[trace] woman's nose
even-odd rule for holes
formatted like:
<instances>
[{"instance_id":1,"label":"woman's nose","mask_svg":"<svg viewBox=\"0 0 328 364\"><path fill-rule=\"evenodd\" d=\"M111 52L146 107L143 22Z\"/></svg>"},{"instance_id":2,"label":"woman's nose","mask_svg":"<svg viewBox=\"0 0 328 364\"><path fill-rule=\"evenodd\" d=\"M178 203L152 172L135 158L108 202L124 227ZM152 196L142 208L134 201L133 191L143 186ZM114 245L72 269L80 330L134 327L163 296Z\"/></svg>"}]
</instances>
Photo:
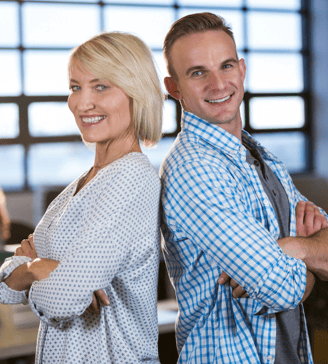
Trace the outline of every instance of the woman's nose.
<instances>
[{"instance_id":1,"label":"woman's nose","mask_svg":"<svg viewBox=\"0 0 328 364\"><path fill-rule=\"evenodd\" d=\"M81 91L78 96L78 99L77 106L80 112L81 111L85 111L92 110L95 106L95 101L91 93L86 91Z\"/></svg>"}]
</instances>

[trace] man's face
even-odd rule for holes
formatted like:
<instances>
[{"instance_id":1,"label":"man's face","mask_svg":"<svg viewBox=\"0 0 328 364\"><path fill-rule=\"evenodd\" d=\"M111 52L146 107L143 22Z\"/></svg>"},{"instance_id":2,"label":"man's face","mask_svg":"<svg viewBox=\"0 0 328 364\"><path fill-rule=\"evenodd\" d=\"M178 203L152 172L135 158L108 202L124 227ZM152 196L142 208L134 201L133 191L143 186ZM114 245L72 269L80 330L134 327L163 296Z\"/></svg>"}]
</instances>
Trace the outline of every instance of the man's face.
<instances>
[{"instance_id":1,"label":"man's face","mask_svg":"<svg viewBox=\"0 0 328 364\"><path fill-rule=\"evenodd\" d=\"M171 77L164 80L169 93L175 98L181 101L182 107L186 110L211 123L220 125L224 129L228 131L237 124L241 124L239 108L244 95L244 90L243 85L246 69L243 58L239 62L236 53L235 44L230 36L223 31L207 31L205 32L192 34L178 39L174 44L171 51L171 59L173 67L177 75L176 80Z\"/></svg>"}]
</instances>

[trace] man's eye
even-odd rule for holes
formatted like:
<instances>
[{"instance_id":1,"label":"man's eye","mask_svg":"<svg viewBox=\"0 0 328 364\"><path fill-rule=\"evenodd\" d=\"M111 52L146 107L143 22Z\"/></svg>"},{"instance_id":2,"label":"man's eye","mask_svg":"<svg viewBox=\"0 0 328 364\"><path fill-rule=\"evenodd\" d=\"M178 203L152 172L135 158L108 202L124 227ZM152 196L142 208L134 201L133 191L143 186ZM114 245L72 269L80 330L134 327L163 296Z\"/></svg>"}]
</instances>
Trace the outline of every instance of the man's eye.
<instances>
[{"instance_id":1,"label":"man's eye","mask_svg":"<svg viewBox=\"0 0 328 364\"><path fill-rule=\"evenodd\" d=\"M203 73L203 71L196 71L192 73L193 78L194 77L201 76Z\"/></svg>"}]
</instances>

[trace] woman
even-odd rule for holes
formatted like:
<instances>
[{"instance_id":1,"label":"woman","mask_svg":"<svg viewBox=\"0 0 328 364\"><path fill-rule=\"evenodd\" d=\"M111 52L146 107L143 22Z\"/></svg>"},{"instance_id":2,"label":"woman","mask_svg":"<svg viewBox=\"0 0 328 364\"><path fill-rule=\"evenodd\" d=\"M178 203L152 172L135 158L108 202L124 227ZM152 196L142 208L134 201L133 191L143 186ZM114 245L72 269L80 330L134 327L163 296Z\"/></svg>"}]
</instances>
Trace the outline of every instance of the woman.
<instances>
[{"instance_id":1,"label":"woman","mask_svg":"<svg viewBox=\"0 0 328 364\"><path fill-rule=\"evenodd\" d=\"M16 251L16 256L6 261L0 271L0 299L2 303L27 303L27 297L32 310L41 319L36 352L36 363L158 363L157 344L157 292L159 241L160 241L158 211L160 182L156 172L140 149L139 139L147 146L157 143L161 134L162 109L163 99L159 82L150 51L142 41L133 35L115 32L102 34L91 39L75 49L71 55L69 64L70 94L68 103L85 142L95 145L95 161L93 167L70 185L52 202L34 233L34 246L32 237L22 243L22 247ZM93 292L103 288L109 299L109 306L101 305L100 314L96 315L88 309L93 300Z\"/></svg>"}]
</instances>

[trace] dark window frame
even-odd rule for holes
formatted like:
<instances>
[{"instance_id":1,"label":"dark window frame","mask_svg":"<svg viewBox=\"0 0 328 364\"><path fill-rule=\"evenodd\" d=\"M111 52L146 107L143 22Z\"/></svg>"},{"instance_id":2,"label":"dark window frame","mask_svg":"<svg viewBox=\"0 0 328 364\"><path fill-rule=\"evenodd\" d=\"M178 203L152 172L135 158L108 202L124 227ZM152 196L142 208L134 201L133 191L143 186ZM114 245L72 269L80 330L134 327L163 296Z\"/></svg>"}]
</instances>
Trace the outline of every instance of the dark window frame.
<instances>
[{"instance_id":1,"label":"dark window frame","mask_svg":"<svg viewBox=\"0 0 328 364\"><path fill-rule=\"evenodd\" d=\"M310 68L311 62L310 23L310 0L302 0L301 5L301 9L297 12L301 15L302 21L302 49L300 53L303 59L303 70L304 90L299 93L252 93L246 90L244 98L245 113L244 118L246 132L259 134L264 133L268 134L278 132L291 133L296 131L301 132L306 136L306 159L303 172L308 173L312 171L314 163L313 148L312 94L311 89L312 84ZM250 110L249 106L251 98L260 97L280 97L282 96L299 96L304 100L305 110L305 124L302 128L276 129L253 129L250 124ZM25 151L24 162L24 172L25 180L23 189L18 191L27 191L32 190L27 178L28 172L28 150L31 145L40 143L73 142L81 140L79 135L58 136L46 137L34 137L30 135L28 128L28 108L31 103L36 102L67 102L67 96L60 95L44 96L28 96L23 94L16 96L6 96L0 97L0 104L7 103L13 103L18 105L19 111L19 135L15 138L0 138L0 145L22 145ZM101 29L104 30L104 7L109 5L122 6L169 8L174 9L176 20L179 9L202 10L203 12L204 6L179 6L177 2L172 5L165 5L155 4L131 4L127 2L123 4L107 3L100 1L93 3L61 1L33 1L11 0L16 2L19 6L19 47L0 47L0 50L18 50L20 54L21 76L21 84L24 85L24 66L23 53L27 50L48 50L61 51L70 50L70 48L64 47L47 47L37 48L33 47L29 48L23 46L22 23L22 4L27 3L85 5L97 5L101 7L100 16ZM250 9L245 6L239 7L208 6L208 11L232 10L238 10L243 12L243 29L245 40L244 44L247 44L247 25L246 14L250 11L256 11L269 12L273 9L262 8ZM176 104L177 127L175 132L166 134L162 137L174 137L178 134L180 130L181 108L179 103L170 96L168 98L174 100ZM245 54L247 64L247 56L250 52L281 53L288 53L288 51L278 50L268 51L259 49L251 51L247 48L237 50ZM274 9L275 12L290 13L295 13L295 10L284 10ZM152 48L153 51L162 51L162 49ZM0 0L0 4L6 0Z\"/></svg>"}]
</instances>

